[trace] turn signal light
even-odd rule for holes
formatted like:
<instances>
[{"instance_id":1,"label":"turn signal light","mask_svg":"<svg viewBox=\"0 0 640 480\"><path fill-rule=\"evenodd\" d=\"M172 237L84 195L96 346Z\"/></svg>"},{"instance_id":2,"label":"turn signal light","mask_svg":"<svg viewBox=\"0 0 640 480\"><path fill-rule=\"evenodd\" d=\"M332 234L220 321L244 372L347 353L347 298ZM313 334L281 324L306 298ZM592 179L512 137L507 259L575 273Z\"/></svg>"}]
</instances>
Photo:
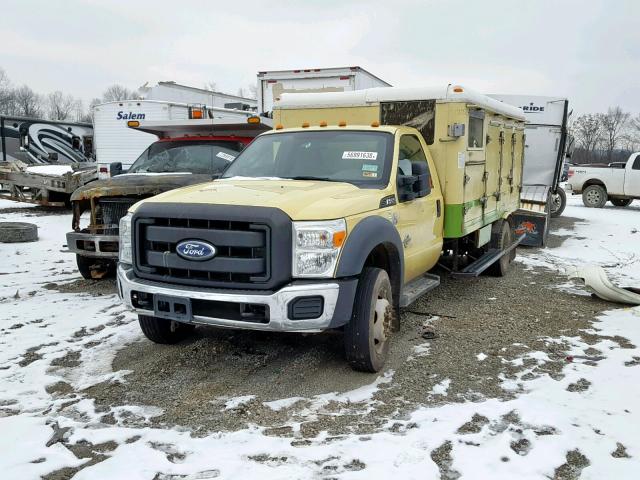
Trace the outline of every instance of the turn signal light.
<instances>
[{"instance_id":1,"label":"turn signal light","mask_svg":"<svg viewBox=\"0 0 640 480\"><path fill-rule=\"evenodd\" d=\"M344 231L338 231L333 234L333 244L334 248L338 248L342 246L346 238L346 232Z\"/></svg>"},{"instance_id":2,"label":"turn signal light","mask_svg":"<svg viewBox=\"0 0 640 480\"><path fill-rule=\"evenodd\" d=\"M128 127L133 127L131 128L139 127L139 121L128 121L127 124Z\"/></svg>"}]
</instances>

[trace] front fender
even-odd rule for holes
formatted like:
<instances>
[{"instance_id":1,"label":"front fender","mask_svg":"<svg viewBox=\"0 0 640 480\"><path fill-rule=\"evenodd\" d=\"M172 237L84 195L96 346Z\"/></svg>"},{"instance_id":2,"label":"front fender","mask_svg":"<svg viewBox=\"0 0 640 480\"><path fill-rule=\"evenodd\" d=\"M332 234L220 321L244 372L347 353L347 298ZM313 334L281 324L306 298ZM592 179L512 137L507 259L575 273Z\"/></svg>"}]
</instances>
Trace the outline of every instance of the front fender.
<instances>
[{"instance_id":1,"label":"front fender","mask_svg":"<svg viewBox=\"0 0 640 480\"><path fill-rule=\"evenodd\" d=\"M395 249L398 259L398 269L396 281L400 282L397 287L401 286L404 276L404 262L403 245L396 227L388 220L379 216L373 216L364 219L358 223L348 236L346 244L342 252L337 270L337 277L357 276L361 273L367 258L372 250L379 245L384 245L387 250ZM394 272L390 272L390 276L394 276Z\"/></svg>"}]
</instances>

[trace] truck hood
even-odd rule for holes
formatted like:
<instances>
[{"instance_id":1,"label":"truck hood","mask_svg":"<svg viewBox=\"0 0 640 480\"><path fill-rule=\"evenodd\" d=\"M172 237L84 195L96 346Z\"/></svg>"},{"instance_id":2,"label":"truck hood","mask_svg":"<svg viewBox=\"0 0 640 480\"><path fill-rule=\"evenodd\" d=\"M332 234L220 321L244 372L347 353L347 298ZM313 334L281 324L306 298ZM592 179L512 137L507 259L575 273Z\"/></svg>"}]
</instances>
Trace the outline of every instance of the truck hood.
<instances>
[{"instance_id":1,"label":"truck hood","mask_svg":"<svg viewBox=\"0 0 640 480\"><path fill-rule=\"evenodd\" d=\"M208 182L212 180L211 175L201 174L180 173L158 174L151 174L141 173L139 174L125 174L116 176L107 180L102 180L91 182L75 190L71 197L71 201L86 200L100 197L111 196L147 196L154 195L171 190L189 185Z\"/></svg>"},{"instance_id":2,"label":"truck hood","mask_svg":"<svg viewBox=\"0 0 640 480\"><path fill-rule=\"evenodd\" d=\"M205 185L197 185L176 190L148 199L143 202L166 203L187 203L270 207L282 209L292 220L320 220L346 217L378 209L382 198L390 193L384 190L359 188L351 184L339 182L306 181L278 179L238 179L230 178L215 181Z\"/></svg>"}]
</instances>

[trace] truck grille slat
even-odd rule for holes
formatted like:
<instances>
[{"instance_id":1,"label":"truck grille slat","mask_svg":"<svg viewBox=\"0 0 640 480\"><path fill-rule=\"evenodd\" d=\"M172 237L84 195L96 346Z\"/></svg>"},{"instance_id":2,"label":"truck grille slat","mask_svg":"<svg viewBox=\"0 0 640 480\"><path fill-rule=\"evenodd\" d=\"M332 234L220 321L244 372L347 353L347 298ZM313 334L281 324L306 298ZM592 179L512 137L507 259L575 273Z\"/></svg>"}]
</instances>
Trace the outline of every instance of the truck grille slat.
<instances>
[{"instance_id":1,"label":"truck grille slat","mask_svg":"<svg viewBox=\"0 0 640 480\"><path fill-rule=\"evenodd\" d=\"M129 208L138 201L138 199L124 198L98 198L99 216L98 222L104 226L103 231L104 235L118 235L119 227L119 222L122 217L126 215Z\"/></svg>"},{"instance_id":2,"label":"truck grille slat","mask_svg":"<svg viewBox=\"0 0 640 480\"><path fill-rule=\"evenodd\" d=\"M134 215L133 225L134 259L134 269L140 277L162 282L221 288L269 289L289 282L291 273L291 219L280 210L264 207L247 207L223 205L150 203L141 205ZM186 240L198 240L208 242L216 248L216 255L210 259L202 261L186 259L176 253L177 244Z\"/></svg>"}]
</instances>

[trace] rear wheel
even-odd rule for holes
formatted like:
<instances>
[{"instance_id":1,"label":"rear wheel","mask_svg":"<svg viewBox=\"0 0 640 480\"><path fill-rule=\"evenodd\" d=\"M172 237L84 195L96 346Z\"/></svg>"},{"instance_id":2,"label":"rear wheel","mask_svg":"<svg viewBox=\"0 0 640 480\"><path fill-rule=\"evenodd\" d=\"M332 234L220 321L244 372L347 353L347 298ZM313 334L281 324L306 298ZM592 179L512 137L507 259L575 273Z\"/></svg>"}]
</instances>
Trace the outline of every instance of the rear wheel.
<instances>
[{"instance_id":1,"label":"rear wheel","mask_svg":"<svg viewBox=\"0 0 640 480\"><path fill-rule=\"evenodd\" d=\"M389 351L390 337L393 326L394 310L391 285L387 272L379 268L365 268L360 277L357 288L353 314L351 320L344 328L344 339L346 358L353 369L366 372L377 372L383 368Z\"/></svg>"},{"instance_id":2,"label":"rear wheel","mask_svg":"<svg viewBox=\"0 0 640 480\"><path fill-rule=\"evenodd\" d=\"M588 185L583 191L582 196L583 200L583 204L587 207L594 208L600 208L604 207L608 199L607 192L602 186L598 185Z\"/></svg>"},{"instance_id":3,"label":"rear wheel","mask_svg":"<svg viewBox=\"0 0 640 480\"><path fill-rule=\"evenodd\" d=\"M631 204L632 203L632 199L610 199L611 203L615 206L620 207L625 207Z\"/></svg>"},{"instance_id":4,"label":"rear wheel","mask_svg":"<svg viewBox=\"0 0 640 480\"><path fill-rule=\"evenodd\" d=\"M79 271L83 278L88 279L100 279L115 276L116 270L116 262L109 260L102 260L76 254L76 261Z\"/></svg>"},{"instance_id":5,"label":"rear wheel","mask_svg":"<svg viewBox=\"0 0 640 480\"><path fill-rule=\"evenodd\" d=\"M161 344L174 344L188 337L196 327L190 324L186 324L156 317L143 315L139 315L138 318L140 326L145 336L154 343Z\"/></svg>"},{"instance_id":6,"label":"rear wheel","mask_svg":"<svg viewBox=\"0 0 640 480\"><path fill-rule=\"evenodd\" d=\"M492 224L492 234L490 244L490 248L494 249L503 250L509 247L513 241L512 230L508 221L501 220ZM487 269L488 274L494 276L501 277L505 275L511 263L515 258L515 247L512 251L504 255Z\"/></svg>"},{"instance_id":7,"label":"rear wheel","mask_svg":"<svg viewBox=\"0 0 640 480\"><path fill-rule=\"evenodd\" d=\"M551 192L551 203L550 214L552 218L559 217L563 212L566 206L566 194L562 188L558 187L555 193Z\"/></svg>"}]
</instances>

